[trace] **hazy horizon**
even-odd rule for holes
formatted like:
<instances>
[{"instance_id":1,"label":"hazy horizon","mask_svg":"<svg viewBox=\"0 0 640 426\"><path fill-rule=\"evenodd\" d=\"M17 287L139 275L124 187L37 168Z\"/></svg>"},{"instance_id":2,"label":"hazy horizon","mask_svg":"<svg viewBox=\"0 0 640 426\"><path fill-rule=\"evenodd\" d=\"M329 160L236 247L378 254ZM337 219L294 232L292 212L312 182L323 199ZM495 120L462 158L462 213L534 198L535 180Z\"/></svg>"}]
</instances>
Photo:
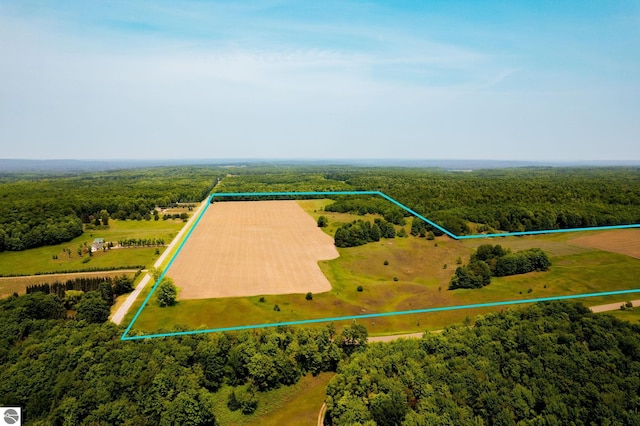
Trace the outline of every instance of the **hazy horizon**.
<instances>
[{"instance_id":1,"label":"hazy horizon","mask_svg":"<svg viewBox=\"0 0 640 426\"><path fill-rule=\"evenodd\" d=\"M502 2L443 1L431 2L348 1L312 2L255 0L246 2L154 1L96 1L89 7L77 0L62 3L49 0L12 2L0 0L0 53L6 59L0 70L0 139L3 157L11 159L150 160L203 158L312 161L317 159L372 160L441 159L550 162L640 161L640 12L640 3L632 1Z\"/></svg>"}]
</instances>

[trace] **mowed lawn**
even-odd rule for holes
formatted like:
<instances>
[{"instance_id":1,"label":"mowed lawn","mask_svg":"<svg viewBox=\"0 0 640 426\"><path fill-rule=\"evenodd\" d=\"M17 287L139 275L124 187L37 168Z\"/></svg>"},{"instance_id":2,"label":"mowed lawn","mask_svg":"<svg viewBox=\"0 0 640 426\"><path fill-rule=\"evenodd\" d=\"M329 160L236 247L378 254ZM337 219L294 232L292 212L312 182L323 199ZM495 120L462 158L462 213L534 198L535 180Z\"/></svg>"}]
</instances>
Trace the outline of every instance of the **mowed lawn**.
<instances>
[{"instance_id":1,"label":"mowed lawn","mask_svg":"<svg viewBox=\"0 0 640 426\"><path fill-rule=\"evenodd\" d=\"M187 329L228 327L398 311L444 306L452 306L627 289L637 287L637 277L640 273L640 260L628 256L575 245L570 240L586 233L573 233L520 237L505 237L482 240L455 241L446 237L439 237L432 241L415 237L388 239L358 247L339 249L340 255L338 259L320 262L321 268L332 284L332 291L313 295L313 300L305 300L305 294L265 296L262 302L259 297L228 298L180 301L175 307L159 308L153 298L135 323L134 328L148 332L171 331L177 324ZM500 244L515 251L536 247L543 249L549 254L553 265L550 271L493 279L490 285L482 289L449 291L447 286L460 258L465 264L478 244ZM359 320L368 328L370 333L375 335L433 330L488 312L508 308L502 307L380 317ZM300 202L315 217L324 214L335 228L335 222L345 223L355 219L354 215L336 214L321 211L323 199ZM618 301L620 297L582 299L583 304L592 305Z\"/></svg>"},{"instance_id":2,"label":"mowed lawn","mask_svg":"<svg viewBox=\"0 0 640 426\"><path fill-rule=\"evenodd\" d=\"M77 256L77 248L85 243L89 245L97 238L115 242L122 239L163 238L167 245L184 225L183 220L127 221L110 220L110 229L104 230L87 230L80 236L69 242L56 245L36 248L18 252L0 252L0 275L29 275L39 273L49 273L70 270L84 270L98 268L108 268L138 265L151 265L156 256L154 247L117 249L94 253L89 262L82 263L88 255ZM72 251L70 256L63 251L68 248ZM159 252L163 251L164 247L159 247Z\"/></svg>"}]
</instances>

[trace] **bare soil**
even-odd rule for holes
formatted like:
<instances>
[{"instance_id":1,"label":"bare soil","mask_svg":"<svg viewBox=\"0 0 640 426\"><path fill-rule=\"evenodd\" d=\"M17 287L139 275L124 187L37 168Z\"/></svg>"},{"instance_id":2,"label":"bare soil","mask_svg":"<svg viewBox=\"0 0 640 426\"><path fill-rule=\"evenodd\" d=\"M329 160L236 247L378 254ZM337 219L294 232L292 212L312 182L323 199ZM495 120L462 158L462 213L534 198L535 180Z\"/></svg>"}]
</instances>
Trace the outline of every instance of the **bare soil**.
<instances>
[{"instance_id":1,"label":"bare soil","mask_svg":"<svg viewBox=\"0 0 640 426\"><path fill-rule=\"evenodd\" d=\"M136 270L124 270L97 272L67 273L57 274L36 275L16 277L0 277L0 298L8 297L15 292L21 295L26 293L26 287L35 284L41 284L59 282L64 282L78 278L85 277L120 277L124 275L129 277L133 276Z\"/></svg>"},{"instance_id":2,"label":"bare soil","mask_svg":"<svg viewBox=\"0 0 640 426\"><path fill-rule=\"evenodd\" d=\"M294 201L252 201L248 202L219 202L212 205L205 214L167 273L180 289L178 299L194 299L300 293L318 293L330 291L331 285L318 266L318 261L337 258L338 254L331 237L322 232L313 219Z\"/></svg>"},{"instance_id":3,"label":"bare soil","mask_svg":"<svg viewBox=\"0 0 640 426\"><path fill-rule=\"evenodd\" d=\"M580 237L569 240L569 243L585 247L594 248L602 250L626 255L640 259L640 229L622 229L610 231L601 232L594 234Z\"/></svg>"}]
</instances>

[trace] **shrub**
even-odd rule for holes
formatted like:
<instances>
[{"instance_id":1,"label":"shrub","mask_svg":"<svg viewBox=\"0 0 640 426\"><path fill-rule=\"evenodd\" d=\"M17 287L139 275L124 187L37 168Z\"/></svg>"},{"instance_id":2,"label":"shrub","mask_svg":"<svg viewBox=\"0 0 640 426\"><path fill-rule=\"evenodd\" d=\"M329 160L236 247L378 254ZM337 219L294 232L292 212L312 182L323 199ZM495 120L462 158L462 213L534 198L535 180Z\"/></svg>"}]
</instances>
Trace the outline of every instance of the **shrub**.
<instances>
[{"instance_id":1,"label":"shrub","mask_svg":"<svg viewBox=\"0 0 640 426\"><path fill-rule=\"evenodd\" d=\"M255 395L253 388L250 385L245 387L241 387L237 389L238 391L236 395L237 402L240 406L241 412L246 415L252 414L256 409L258 405L258 401Z\"/></svg>"},{"instance_id":2,"label":"shrub","mask_svg":"<svg viewBox=\"0 0 640 426\"><path fill-rule=\"evenodd\" d=\"M357 287L357 291L359 292L363 292L363 287L364 286L360 285Z\"/></svg>"},{"instance_id":3,"label":"shrub","mask_svg":"<svg viewBox=\"0 0 640 426\"><path fill-rule=\"evenodd\" d=\"M313 298L313 296L311 292L308 292L305 297L306 300L312 300Z\"/></svg>"},{"instance_id":4,"label":"shrub","mask_svg":"<svg viewBox=\"0 0 640 426\"><path fill-rule=\"evenodd\" d=\"M232 390L228 397L227 406L228 407L230 411L235 411L240 410L241 406L237 398L234 390Z\"/></svg>"}]
</instances>

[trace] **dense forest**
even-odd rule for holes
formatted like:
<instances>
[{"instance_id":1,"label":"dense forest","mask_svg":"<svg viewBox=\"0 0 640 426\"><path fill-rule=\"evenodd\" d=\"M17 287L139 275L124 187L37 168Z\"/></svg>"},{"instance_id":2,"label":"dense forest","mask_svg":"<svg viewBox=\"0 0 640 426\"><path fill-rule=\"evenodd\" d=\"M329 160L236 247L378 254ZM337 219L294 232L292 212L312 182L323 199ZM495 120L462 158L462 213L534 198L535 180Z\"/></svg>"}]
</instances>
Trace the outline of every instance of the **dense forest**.
<instances>
[{"instance_id":1,"label":"dense forest","mask_svg":"<svg viewBox=\"0 0 640 426\"><path fill-rule=\"evenodd\" d=\"M388 343L366 344L367 330L356 323L338 333L331 324L315 329L284 327L270 329L121 342L122 328L106 322L66 319L64 302L54 294L37 293L0 300L0 405L22 405L27 425L110 425L114 424L147 425L161 424L216 425L214 401L221 386L234 386L225 403L229 409L249 414L257 410L257 393L297 382L303 375L329 371L339 372L327 388L327 423L335 425L424 425L428 424L471 425L639 424L640 416L640 327L603 315L594 315L580 304L565 302L546 303L477 317L474 326L454 325L439 334Z\"/></svg>"},{"instance_id":2,"label":"dense forest","mask_svg":"<svg viewBox=\"0 0 640 426\"><path fill-rule=\"evenodd\" d=\"M233 397L227 402L230 408L250 413L258 409L255 394L284 385L295 383L304 375L336 370L341 360L366 347L367 330L356 323L338 332L331 324L315 329L281 327L273 329L132 341L120 341L123 328L107 322L95 321L94 312L87 310L83 317L78 306L78 320L66 318L65 302L54 294L36 293L0 300L0 406L22 406L28 425L158 425L216 425L211 399L223 384L234 386Z\"/></svg>"},{"instance_id":3,"label":"dense forest","mask_svg":"<svg viewBox=\"0 0 640 426\"><path fill-rule=\"evenodd\" d=\"M0 251L25 249L68 241L82 233L83 224L104 225L110 218L125 219L150 219L155 206L170 206L178 202L201 202L221 178L217 192L335 191L354 190L380 190L457 235L474 232L469 223L478 224L476 232L539 230L640 223L640 170L636 168L522 168L457 172L435 169L331 167L254 166L230 168L191 166L89 173L61 176L25 175L5 175L0 178ZM402 224L406 215L401 209L375 197L336 197L336 204L328 209L335 211L378 213L391 223Z\"/></svg>"},{"instance_id":4,"label":"dense forest","mask_svg":"<svg viewBox=\"0 0 640 426\"><path fill-rule=\"evenodd\" d=\"M199 167L173 167L66 175L47 176L37 175L6 175L0 178L0 251L16 251L68 241L83 233L83 224L97 225L108 225L109 218L126 219L150 219L152 210L157 206L170 206L179 202L198 202L205 198L223 174L218 168Z\"/></svg>"},{"instance_id":5,"label":"dense forest","mask_svg":"<svg viewBox=\"0 0 640 426\"><path fill-rule=\"evenodd\" d=\"M357 190L378 190L401 202L455 234L469 233L464 227L465 221L486 225L479 230L527 231L640 223L640 168L516 168L511 169L484 170L457 172L440 170L392 169L350 170L328 173L327 178L343 181Z\"/></svg>"},{"instance_id":6,"label":"dense forest","mask_svg":"<svg viewBox=\"0 0 640 426\"><path fill-rule=\"evenodd\" d=\"M401 340L387 344L373 344L340 366L337 376L329 383L327 391L327 414L329 424L336 425L475 425L640 425L640 327L603 315L595 315L579 304L555 302L478 317L474 327L460 325L451 327L440 334L430 334L421 339Z\"/></svg>"},{"instance_id":7,"label":"dense forest","mask_svg":"<svg viewBox=\"0 0 640 426\"><path fill-rule=\"evenodd\" d=\"M468 223L478 224L477 232L505 231L510 232L599 226L640 223L640 169L631 167L591 168L527 168L495 169L459 172L440 169L334 167L245 168L236 170L233 176L224 179L217 191L223 192L282 191L335 191L344 190L381 191L457 235L473 233ZM350 198L336 197L336 205L328 210L384 214L390 211L395 213L395 206L355 196ZM385 220L398 224L390 215Z\"/></svg>"}]
</instances>

